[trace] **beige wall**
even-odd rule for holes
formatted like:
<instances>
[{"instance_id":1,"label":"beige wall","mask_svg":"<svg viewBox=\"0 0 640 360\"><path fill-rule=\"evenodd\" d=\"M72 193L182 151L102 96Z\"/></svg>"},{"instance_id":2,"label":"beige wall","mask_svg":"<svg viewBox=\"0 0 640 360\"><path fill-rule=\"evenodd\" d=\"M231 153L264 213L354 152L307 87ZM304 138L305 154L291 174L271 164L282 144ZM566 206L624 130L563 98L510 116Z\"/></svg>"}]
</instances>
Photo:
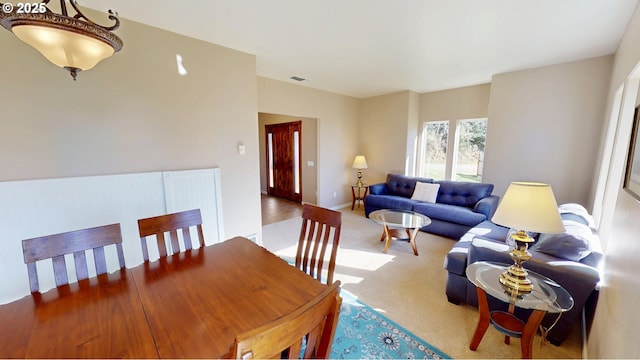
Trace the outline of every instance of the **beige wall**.
<instances>
[{"instance_id":1,"label":"beige wall","mask_svg":"<svg viewBox=\"0 0 640 360\"><path fill-rule=\"evenodd\" d=\"M612 222L603 226L612 228L607 233L607 248L603 282L593 327L588 342L588 357L593 358L640 358L640 346L637 335L640 330L640 311L638 311L637 301L640 297L640 263L637 258L640 253L640 242L637 237L640 232L640 202L636 200L623 189L620 180L623 174L619 166L611 166L619 171L610 175L611 186L617 188L617 198L611 216L604 216ZM615 57L609 94L609 107L613 108L614 91L623 85L628 76L636 69L640 59L640 49L637 45L640 40L640 11L636 9ZM628 143L628 137L616 140L626 147ZM612 161L625 163L624 156ZM633 111L627 111L628 116L632 116Z\"/></svg>"},{"instance_id":2,"label":"beige wall","mask_svg":"<svg viewBox=\"0 0 640 360\"><path fill-rule=\"evenodd\" d=\"M412 161L412 154L406 153L413 140L408 136L416 136L415 128L409 126L416 126L415 113L415 108L412 109L412 99L413 104L417 103L415 96L409 91L361 99L359 125L360 129L359 144L360 152L366 156L368 167L363 177L365 183L370 184L385 181L387 173L394 173L405 174L407 163Z\"/></svg>"},{"instance_id":3,"label":"beige wall","mask_svg":"<svg viewBox=\"0 0 640 360\"><path fill-rule=\"evenodd\" d=\"M317 188L317 202L320 206L333 208L351 203L351 189L347 186L355 180L355 170L351 168L354 157L358 151L358 120L359 100L355 98L313 89L280 81L258 77L258 111L262 113L282 114L297 117L317 118L317 139L318 149L316 165L316 170L319 174Z\"/></svg>"},{"instance_id":4,"label":"beige wall","mask_svg":"<svg viewBox=\"0 0 640 360\"><path fill-rule=\"evenodd\" d=\"M28 179L220 167L225 236L258 234L262 226L260 220L257 123L257 91L254 56L160 30L123 19L118 35L124 39L124 49L83 74L74 82L66 71L51 64L38 53L5 30L0 31L0 75L2 82L0 89L0 180ZM180 53L189 72L187 76L177 75L175 59L176 53ZM238 155L237 143L244 143L247 147L246 155Z\"/></svg>"},{"instance_id":5,"label":"beige wall","mask_svg":"<svg viewBox=\"0 0 640 360\"><path fill-rule=\"evenodd\" d=\"M591 59L496 75L492 79L488 118L487 141L485 152L484 181L495 184L496 194L503 194L511 181L538 181L551 184L558 203L577 202L590 208L592 184L594 180L600 135L603 130L603 123L613 55Z\"/></svg>"},{"instance_id":6,"label":"beige wall","mask_svg":"<svg viewBox=\"0 0 640 360\"><path fill-rule=\"evenodd\" d=\"M405 174L416 175L418 157L417 155L419 143L420 115L420 94L413 92L409 92L409 99L407 121L407 141L405 153Z\"/></svg>"},{"instance_id":7,"label":"beige wall","mask_svg":"<svg viewBox=\"0 0 640 360\"><path fill-rule=\"evenodd\" d=\"M317 119L313 118L297 117L274 114L258 113L259 129L260 172L260 188L262 193L267 193L267 175L265 125L290 122L301 121L302 126L301 133L301 149L302 199L303 203L317 204L317 179L318 177L316 164L317 162ZM313 162L312 167L308 163L309 161Z\"/></svg>"},{"instance_id":8,"label":"beige wall","mask_svg":"<svg viewBox=\"0 0 640 360\"><path fill-rule=\"evenodd\" d=\"M487 118L491 84L483 84L479 85L441 91L422 94L420 100L420 118L421 122L432 121L483 118Z\"/></svg>"}]
</instances>

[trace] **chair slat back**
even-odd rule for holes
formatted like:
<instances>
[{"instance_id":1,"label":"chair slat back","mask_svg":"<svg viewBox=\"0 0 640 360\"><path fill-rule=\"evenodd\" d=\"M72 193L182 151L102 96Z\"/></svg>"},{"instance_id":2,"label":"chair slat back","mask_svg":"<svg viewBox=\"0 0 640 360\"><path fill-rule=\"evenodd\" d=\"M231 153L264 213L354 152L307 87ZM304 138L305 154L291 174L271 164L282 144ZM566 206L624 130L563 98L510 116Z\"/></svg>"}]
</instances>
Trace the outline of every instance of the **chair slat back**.
<instances>
[{"instance_id":1,"label":"chair slat back","mask_svg":"<svg viewBox=\"0 0 640 360\"><path fill-rule=\"evenodd\" d=\"M270 323L237 336L231 352L231 358L237 359L264 358L279 359L284 353L289 359L300 358L301 347L303 339L307 341L302 359L317 358L329 358L339 316L342 299L339 294L341 282L337 281L330 285L321 293L309 302L296 310Z\"/></svg>"},{"instance_id":2,"label":"chair slat back","mask_svg":"<svg viewBox=\"0 0 640 360\"><path fill-rule=\"evenodd\" d=\"M65 257L66 254L73 254L77 280L89 278L89 274L85 250L92 250L97 275L107 273L107 268L104 247L108 245L115 245L120 269L125 267L120 223L74 231L22 240L24 262L27 266L31 292L39 292L39 284L36 266L36 262L50 258L52 261L56 286L64 285L69 283Z\"/></svg>"},{"instance_id":3,"label":"chair slat back","mask_svg":"<svg viewBox=\"0 0 640 360\"><path fill-rule=\"evenodd\" d=\"M200 247L204 246L204 237L202 227L202 219L200 209L195 209L187 211L157 216L138 220L139 233L140 235L144 260L149 262L147 236L155 235L160 257L165 257L180 252L178 236L178 230L181 230L185 248L185 250L193 249L193 245L189 228L195 226L198 234L198 243ZM169 243L166 242L165 233L169 233Z\"/></svg>"},{"instance_id":4,"label":"chair slat back","mask_svg":"<svg viewBox=\"0 0 640 360\"><path fill-rule=\"evenodd\" d=\"M341 213L337 211L315 206L308 204L303 205L301 232L298 243L296 258L296 267L322 282L323 269L327 271L326 280L327 284L332 284L335 267L335 261L339 244L341 227ZM326 254L330 244L330 254L328 263L326 263Z\"/></svg>"}]
</instances>

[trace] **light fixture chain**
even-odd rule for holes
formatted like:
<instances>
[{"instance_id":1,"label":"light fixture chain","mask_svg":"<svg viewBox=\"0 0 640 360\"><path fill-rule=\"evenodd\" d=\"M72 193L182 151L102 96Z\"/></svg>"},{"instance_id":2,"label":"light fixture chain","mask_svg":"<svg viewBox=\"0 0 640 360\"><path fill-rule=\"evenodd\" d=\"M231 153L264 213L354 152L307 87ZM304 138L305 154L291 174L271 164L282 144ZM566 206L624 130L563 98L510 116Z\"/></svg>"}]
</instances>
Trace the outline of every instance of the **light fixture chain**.
<instances>
[{"instance_id":1,"label":"light fixture chain","mask_svg":"<svg viewBox=\"0 0 640 360\"><path fill-rule=\"evenodd\" d=\"M65 2L64 0L60 0L61 15L68 16L68 14ZM49 0L43 0L43 1L45 4L49 2Z\"/></svg>"}]
</instances>

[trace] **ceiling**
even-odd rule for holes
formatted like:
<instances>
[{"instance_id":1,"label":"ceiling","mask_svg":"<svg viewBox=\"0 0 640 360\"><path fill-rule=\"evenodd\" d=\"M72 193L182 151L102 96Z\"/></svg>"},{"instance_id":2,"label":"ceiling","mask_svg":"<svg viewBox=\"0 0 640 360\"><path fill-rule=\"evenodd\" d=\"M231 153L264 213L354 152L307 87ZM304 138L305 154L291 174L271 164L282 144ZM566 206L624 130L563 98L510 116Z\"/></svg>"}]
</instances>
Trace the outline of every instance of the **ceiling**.
<instances>
[{"instance_id":1,"label":"ceiling","mask_svg":"<svg viewBox=\"0 0 640 360\"><path fill-rule=\"evenodd\" d=\"M81 5L101 11L112 9L125 18L255 55L257 64L257 75L360 98L407 90L422 93L490 82L494 74L606 55L614 53L639 0L181 0L132 1L128 0L80 0ZM292 75L305 78L302 83L291 80Z\"/></svg>"}]
</instances>

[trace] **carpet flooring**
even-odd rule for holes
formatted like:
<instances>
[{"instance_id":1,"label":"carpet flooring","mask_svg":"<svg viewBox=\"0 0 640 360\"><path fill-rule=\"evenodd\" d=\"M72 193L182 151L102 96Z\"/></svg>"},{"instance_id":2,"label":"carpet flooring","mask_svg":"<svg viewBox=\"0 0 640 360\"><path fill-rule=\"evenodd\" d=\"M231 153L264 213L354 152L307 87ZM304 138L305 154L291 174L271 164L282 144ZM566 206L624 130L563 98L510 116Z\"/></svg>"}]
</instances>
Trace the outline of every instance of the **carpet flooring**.
<instances>
[{"instance_id":1,"label":"carpet flooring","mask_svg":"<svg viewBox=\"0 0 640 360\"><path fill-rule=\"evenodd\" d=\"M443 268L444 256L453 245L453 240L422 232L417 237L419 256L415 256L407 242L393 241L387 254L382 253L383 245L379 240L382 230L381 226L364 217L362 209L344 208L342 212L342 227L340 247L337 257L335 279L342 281L342 287L362 302L453 358L521 358L520 341L514 338L510 345L503 344L504 337L492 328L488 329L477 351L470 351L469 344L478 320L477 309L471 306L450 304L445 297L446 272ZM300 229L301 219L297 217L263 226L261 239L263 246L281 257L294 258ZM534 340L533 357L538 358L582 358L582 350L579 324L561 346L547 345L541 348L539 336Z\"/></svg>"},{"instance_id":2,"label":"carpet flooring","mask_svg":"<svg viewBox=\"0 0 640 360\"><path fill-rule=\"evenodd\" d=\"M331 354L331 359L445 359L452 358L432 345L403 328L392 320L379 313L356 299L353 295L342 289L341 294L343 300Z\"/></svg>"}]
</instances>

